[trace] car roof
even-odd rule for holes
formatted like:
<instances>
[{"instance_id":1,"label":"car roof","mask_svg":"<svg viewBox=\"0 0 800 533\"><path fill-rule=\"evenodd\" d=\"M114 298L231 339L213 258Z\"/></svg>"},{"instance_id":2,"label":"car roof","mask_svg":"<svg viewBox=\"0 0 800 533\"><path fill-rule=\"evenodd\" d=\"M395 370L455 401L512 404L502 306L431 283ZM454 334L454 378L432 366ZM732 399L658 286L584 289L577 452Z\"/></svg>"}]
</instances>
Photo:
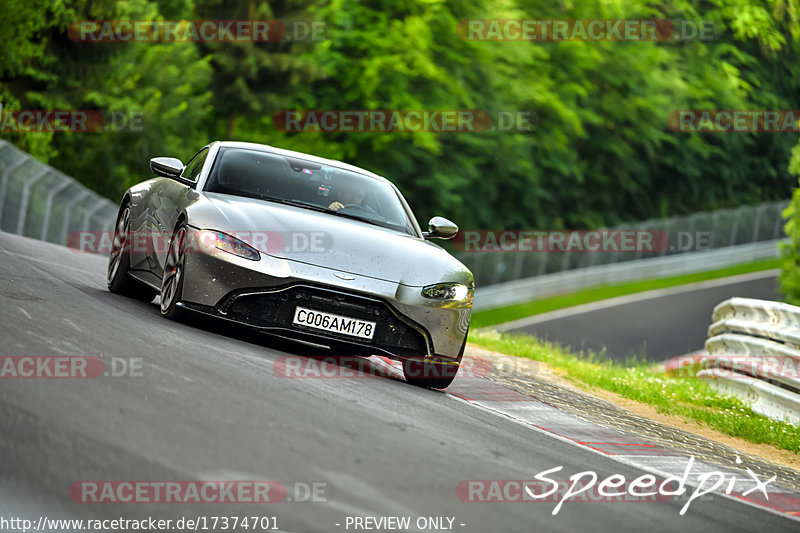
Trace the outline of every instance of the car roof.
<instances>
[{"instance_id":1,"label":"car roof","mask_svg":"<svg viewBox=\"0 0 800 533\"><path fill-rule=\"evenodd\" d=\"M388 179L364 169L350 164L335 160L320 157L305 153L289 150L279 148L268 145L255 143L234 141L215 141L209 145L218 144L222 147L226 147L263 151L267 151L281 156L292 157L308 160L308 161L347 170L369 176L386 182L391 183Z\"/></svg>"}]
</instances>

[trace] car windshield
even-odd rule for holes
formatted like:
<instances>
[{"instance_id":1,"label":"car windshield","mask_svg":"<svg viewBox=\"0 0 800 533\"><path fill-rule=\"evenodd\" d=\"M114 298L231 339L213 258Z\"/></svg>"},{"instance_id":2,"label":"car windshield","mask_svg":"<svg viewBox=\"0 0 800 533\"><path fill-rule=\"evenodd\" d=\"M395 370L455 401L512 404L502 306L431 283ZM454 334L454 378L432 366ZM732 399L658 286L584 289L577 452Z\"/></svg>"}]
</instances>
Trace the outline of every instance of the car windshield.
<instances>
[{"instance_id":1,"label":"car windshield","mask_svg":"<svg viewBox=\"0 0 800 533\"><path fill-rule=\"evenodd\" d=\"M355 172L302 159L257 150L222 147L205 187L205 191L262 199L325 212L335 216L351 218L416 236L414 227L395 189L386 182Z\"/></svg>"}]
</instances>

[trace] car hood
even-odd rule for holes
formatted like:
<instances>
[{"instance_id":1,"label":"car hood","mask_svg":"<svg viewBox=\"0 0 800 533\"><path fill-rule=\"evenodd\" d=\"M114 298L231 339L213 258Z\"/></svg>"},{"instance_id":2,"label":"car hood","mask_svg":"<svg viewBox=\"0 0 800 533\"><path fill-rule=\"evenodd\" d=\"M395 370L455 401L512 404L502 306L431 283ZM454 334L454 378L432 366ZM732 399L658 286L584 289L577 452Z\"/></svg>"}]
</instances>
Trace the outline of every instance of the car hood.
<instances>
[{"instance_id":1,"label":"car hood","mask_svg":"<svg viewBox=\"0 0 800 533\"><path fill-rule=\"evenodd\" d=\"M469 270L441 247L424 240L359 221L312 210L265 201L222 194L205 192L189 209L189 223L197 228L218 230L241 238L262 252L272 256L305 263L341 272L412 286L422 286L447 280L472 285L473 279Z\"/></svg>"}]
</instances>

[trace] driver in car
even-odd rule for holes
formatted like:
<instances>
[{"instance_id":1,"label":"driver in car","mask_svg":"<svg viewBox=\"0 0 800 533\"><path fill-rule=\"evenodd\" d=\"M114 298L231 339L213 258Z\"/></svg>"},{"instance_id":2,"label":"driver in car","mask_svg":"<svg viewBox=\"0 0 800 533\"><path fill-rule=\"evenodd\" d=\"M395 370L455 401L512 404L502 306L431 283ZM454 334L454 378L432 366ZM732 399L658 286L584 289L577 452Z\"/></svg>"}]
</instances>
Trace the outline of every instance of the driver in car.
<instances>
[{"instance_id":1,"label":"driver in car","mask_svg":"<svg viewBox=\"0 0 800 533\"><path fill-rule=\"evenodd\" d=\"M363 200L365 195L365 191L361 185L354 183L348 183L342 187L339 196L339 200L331 203L328 208L334 211L338 211L346 206L351 205L361 206Z\"/></svg>"}]
</instances>

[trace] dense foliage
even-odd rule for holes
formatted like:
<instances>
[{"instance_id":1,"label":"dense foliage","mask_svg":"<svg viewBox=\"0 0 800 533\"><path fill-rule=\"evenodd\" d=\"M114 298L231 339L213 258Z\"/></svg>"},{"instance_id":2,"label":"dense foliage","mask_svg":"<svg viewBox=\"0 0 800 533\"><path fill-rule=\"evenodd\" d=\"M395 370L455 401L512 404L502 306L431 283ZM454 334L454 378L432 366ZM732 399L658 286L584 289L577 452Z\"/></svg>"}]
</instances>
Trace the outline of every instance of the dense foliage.
<instances>
[{"instance_id":1,"label":"dense foliage","mask_svg":"<svg viewBox=\"0 0 800 533\"><path fill-rule=\"evenodd\" d=\"M800 109L800 8L797 0L599 0L591 3L568 0L342 0L320 1L126 0L0 0L3 16L0 63L0 99L6 112L21 109L98 109L143 114L142 131L0 133L24 149L115 200L126 187L149 176L147 160L155 155L175 155L185 160L210 139L249 140L344 159L392 178L404 192L421 220L440 213L469 228L580 228L787 198L794 182L786 166L798 136L787 133L691 133L671 131L666 122L671 111L685 109ZM283 132L272 123L277 111L306 109L471 109L536 113L533 131L352 133ZM70 22L101 19L133 20L272 19L325 22L324 39L257 43L189 42L76 43L67 36ZM714 38L641 42L495 42L466 40L457 30L460 20L477 18L588 19L648 18L714 22Z\"/></svg>"},{"instance_id":2,"label":"dense foliage","mask_svg":"<svg viewBox=\"0 0 800 533\"><path fill-rule=\"evenodd\" d=\"M787 302L796 305L800 305L800 186L794 190L791 202L783 214L787 220L785 228L786 233L789 238L789 242L782 246L783 261L779 280ZM795 174L800 175L800 142L792 151L790 170Z\"/></svg>"}]
</instances>

